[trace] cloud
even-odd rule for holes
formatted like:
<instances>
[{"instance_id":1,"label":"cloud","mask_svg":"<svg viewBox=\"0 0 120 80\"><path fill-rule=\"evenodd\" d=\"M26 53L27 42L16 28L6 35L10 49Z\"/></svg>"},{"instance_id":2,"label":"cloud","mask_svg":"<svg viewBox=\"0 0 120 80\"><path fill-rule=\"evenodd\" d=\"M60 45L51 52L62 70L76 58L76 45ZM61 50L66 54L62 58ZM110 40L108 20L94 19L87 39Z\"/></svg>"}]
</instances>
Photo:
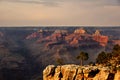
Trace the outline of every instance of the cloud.
<instances>
[{"instance_id":1,"label":"cloud","mask_svg":"<svg viewBox=\"0 0 120 80\"><path fill-rule=\"evenodd\" d=\"M94 5L99 6L107 6L105 5L110 6L116 6L120 5L120 0L0 0L0 2L3 1L12 2L21 3L34 4L41 4L47 6L54 6L54 7L62 5L62 1L64 3L65 2L70 3L68 2L79 3L86 3L90 4L88 3L92 4L90 3L95 4L92 6L96 6Z\"/></svg>"},{"instance_id":2,"label":"cloud","mask_svg":"<svg viewBox=\"0 0 120 80\"><path fill-rule=\"evenodd\" d=\"M120 6L120 0L117 0L117 1Z\"/></svg>"},{"instance_id":3,"label":"cloud","mask_svg":"<svg viewBox=\"0 0 120 80\"><path fill-rule=\"evenodd\" d=\"M72 1L76 1L78 3L86 3L89 4L87 5L92 4L91 6L120 6L120 0L70 0Z\"/></svg>"},{"instance_id":4,"label":"cloud","mask_svg":"<svg viewBox=\"0 0 120 80\"><path fill-rule=\"evenodd\" d=\"M0 0L0 2L10 2L14 3L12 2L17 3L21 3L34 4L41 4L47 6L52 6L56 7L60 5L58 4L62 1L55 0L57 1L53 0Z\"/></svg>"},{"instance_id":5,"label":"cloud","mask_svg":"<svg viewBox=\"0 0 120 80\"><path fill-rule=\"evenodd\" d=\"M120 25L120 15L119 7L120 9L119 3L120 5L120 0L0 0L0 14L0 25ZM1 1L8 1L6 2L1 3ZM9 2L10 4L7 3ZM40 6L43 5L45 6ZM60 7L55 7L58 6ZM30 5L27 5L28 4Z\"/></svg>"},{"instance_id":6,"label":"cloud","mask_svg":"<svg viewBox=\"0 0 120 80\"><path fill-rule=\"evenodd\" d=\"M109 6L120 6L120 0L104 0L106 1L105 4Z\"/></svg>"}]
</instances>

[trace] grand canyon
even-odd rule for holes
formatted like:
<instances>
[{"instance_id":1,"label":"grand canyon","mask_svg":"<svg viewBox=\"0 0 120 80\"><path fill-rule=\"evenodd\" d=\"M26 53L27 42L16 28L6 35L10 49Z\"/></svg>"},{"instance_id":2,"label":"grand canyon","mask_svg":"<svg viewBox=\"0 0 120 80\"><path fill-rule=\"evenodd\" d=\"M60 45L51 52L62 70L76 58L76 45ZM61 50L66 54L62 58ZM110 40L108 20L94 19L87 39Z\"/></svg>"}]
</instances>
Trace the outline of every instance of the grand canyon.
<instances>
[{"instance_id":1,"label":"grand canyon","mask_svg":"<svg viewBox=\"0 0 120 80\"><path fill-rule=\"evenodd\" d=\"M41 80L43 79L42 75L45 68L47 66L52 64L57 66L58 64L57 60L60 59L63 61L63 64L74 64L78 65L80 64L79 60L76 59L76 56L79 55L80 51L82 51L87 52L89 56L88 60L84 62L84 66L90 63L91 62L96 62L96 59L99 53L103 51L110 52L112 49L114 45L119 44L120 46L120 28L118 27L77 27L73 26L75 27L23 27L10 27L12 28L6 27L1 27L0 30L0 80Z\"/></svg>"}]
</instances>

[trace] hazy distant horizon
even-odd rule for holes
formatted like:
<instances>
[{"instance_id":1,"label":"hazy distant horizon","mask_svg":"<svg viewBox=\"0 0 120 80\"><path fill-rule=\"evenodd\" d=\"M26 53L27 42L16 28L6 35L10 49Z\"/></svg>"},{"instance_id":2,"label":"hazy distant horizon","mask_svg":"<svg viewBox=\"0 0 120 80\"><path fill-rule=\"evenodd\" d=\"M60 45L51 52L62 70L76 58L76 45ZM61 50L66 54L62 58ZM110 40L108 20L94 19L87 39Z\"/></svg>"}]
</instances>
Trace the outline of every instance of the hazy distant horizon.
<instances>
[{"instance_id":1,"label":"hazy distant horizon","mask_svg":"<svg viewBox=\"0 0 120 80\"><path fill-rule=\"evenodd\" d=\"M91 27L99 27L97 28L102 27L108 28L106 27L110 28L108 27L120 27L120 26L78 26L72 25L68 26L64 25L65 26L0 26L0 28L4 28L17 27L19 28L24 27L22 28L26 27L30 28L34 27L32 28L36 27L40 28L38 27L81 27L82 28L89 27L93 28Z\"/></svg>"}]
</instances>

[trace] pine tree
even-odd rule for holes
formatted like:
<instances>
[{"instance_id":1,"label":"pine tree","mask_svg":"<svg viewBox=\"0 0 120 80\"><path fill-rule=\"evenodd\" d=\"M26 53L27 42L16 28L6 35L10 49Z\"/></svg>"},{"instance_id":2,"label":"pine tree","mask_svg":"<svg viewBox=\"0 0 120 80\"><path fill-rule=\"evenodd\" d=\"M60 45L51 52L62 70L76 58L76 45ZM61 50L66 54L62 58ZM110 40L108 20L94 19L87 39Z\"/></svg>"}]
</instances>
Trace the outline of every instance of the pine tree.
<instances>
[{"instance_id":1,"label":"pine tree","mask_svg":"<svg viewBox=\"0 0 120 80\"><path fill-rule=\"evenodd\" d=\"M82 51L83 52L79 52L81 53L75 58L80 59L80 65L82 66L83 65L83 61L88 60L89 56L88 57L88 53L86 53Z\"/></svg>"}]
</instances>

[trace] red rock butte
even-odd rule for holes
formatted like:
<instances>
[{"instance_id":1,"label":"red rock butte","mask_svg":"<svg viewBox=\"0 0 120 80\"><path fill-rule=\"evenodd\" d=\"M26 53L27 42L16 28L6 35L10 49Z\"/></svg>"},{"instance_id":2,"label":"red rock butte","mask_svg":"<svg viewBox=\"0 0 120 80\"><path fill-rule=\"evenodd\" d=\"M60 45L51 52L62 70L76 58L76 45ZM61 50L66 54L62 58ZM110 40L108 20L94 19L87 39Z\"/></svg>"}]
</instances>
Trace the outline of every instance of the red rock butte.
<instances>
[{"instance_id":1,"label":"red rock butte","mask_svg":"<svg viewBox=\"0 0 120 80\"><path fill-rule=\"evenodd\" d=\"M99 43L99 45L103 46L103 47L107 45L108 41L108 36L101 35L100 31L98 30L97 29L93 35L89 34L82 28L78 29L77 29L72 33L68 33L68 31L66 30L56 30L52 33L47 36L43 37L45 35L41 33L45 32L46 32L46 33L50 31L46 31L40 30L37 32L35 32L25 38L28 39L39 37L38 43L39 42L40 43L45 41L47 46L56 44L63 41L64 42L66 42L62 44L66 44L72 46L78 46L82 44L82 42L84 42L89 41L87 42L91 41L91 40Z\"/></svg>"},{"instance_id":2,"label":"red rock butte","mask_svg":"<svg viewBox=\"0 0 120 80\"><path fill-rule=\"evenodd\" d=\"M74 32L74 33L79 34L85 34L87 32L82 28L78 29L77 28Z\"/></svg>"},{"instance_id":3,"label":"red rock butte","mask_svg":"<svg viewBox=\"0 0 120 80\"><path fill-rule=\"evenodd\" d=\"M93 40L94 40L100 43L101 46L106 46L106 45L108 41L108 36L101 35L99 30L96 30L95 34L93 34Z\"/></svg>"}]
</instances>

